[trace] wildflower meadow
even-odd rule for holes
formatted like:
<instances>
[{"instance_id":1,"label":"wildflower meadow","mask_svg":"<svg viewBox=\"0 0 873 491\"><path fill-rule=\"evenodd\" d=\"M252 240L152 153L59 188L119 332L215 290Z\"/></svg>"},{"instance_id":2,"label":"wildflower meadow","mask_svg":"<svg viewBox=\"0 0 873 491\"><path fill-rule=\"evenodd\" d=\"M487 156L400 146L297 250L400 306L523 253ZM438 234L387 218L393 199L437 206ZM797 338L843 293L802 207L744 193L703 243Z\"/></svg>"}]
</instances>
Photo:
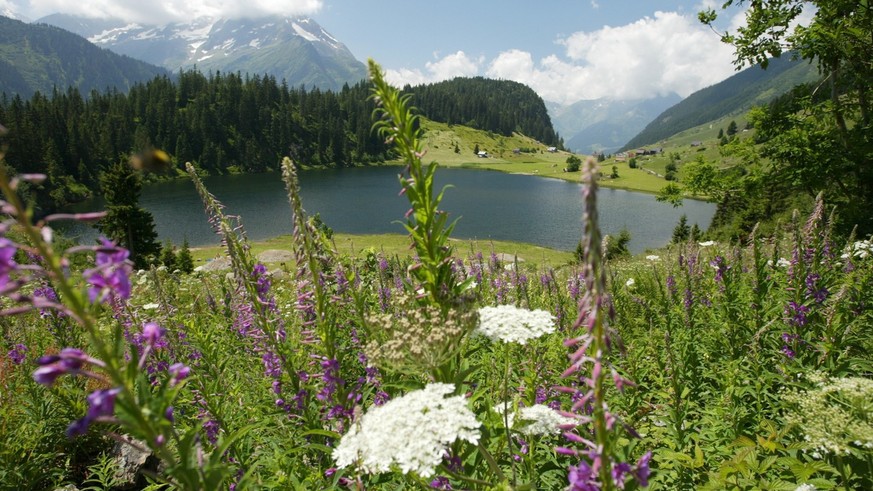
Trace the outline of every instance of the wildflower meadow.
<instances>
[{"instance_id":1,"label":"wildflower meadow","mask_svg":"<svg viewBox=\"0 0 873 491\"><path fill-rule=\"evenodd\" d=\"M68 245L51 232L57 220L99 220L100 215L51 215L36 221L17 193L44 178L37 175L7 176L0 165L4 220L0 233L0 489L113 489L123 486L110 451L120 441L152 456L129 489L356 489L587 490L682 489L873 490L873 242L862 237L833 235L833 211L820 199L808 218L797 214L769 237L753 233L744 243L692 242L672 246L637 259L606 260L598 224L596 163L584 163L584 215L579 218L581 261L556 267L503 260L491 251L461 250L451 238L453 219L440 209L443 193L433 186L437 163L425 164L420 131L408 100L385 82L379 66L370 62L377 129L404 160L398 189L410 202L404 221L411 247L409 256L341 255L304 209L294 163L286 158L281 169L294 217L293 264L271 271L252 257L243 225L203 185L193 167L188 169L233 269L228 273L134 270L125 250L105 239L96 245Z\"/></svg>"}]
</instances>

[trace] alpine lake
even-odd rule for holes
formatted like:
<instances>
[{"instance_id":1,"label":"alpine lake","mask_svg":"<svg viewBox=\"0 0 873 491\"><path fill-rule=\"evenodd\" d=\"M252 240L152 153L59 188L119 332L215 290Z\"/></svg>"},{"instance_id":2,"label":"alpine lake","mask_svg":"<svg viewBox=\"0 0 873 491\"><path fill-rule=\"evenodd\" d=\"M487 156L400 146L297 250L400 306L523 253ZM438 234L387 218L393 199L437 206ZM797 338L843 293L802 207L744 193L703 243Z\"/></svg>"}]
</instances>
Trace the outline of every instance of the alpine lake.
<instances>
[{"instance_id":1,"label":"alpine lake","mask_svg":"<svg viewBox=\"0 0 873 491\"><path fill-rule=\"evenodd\" d=\"M458 219L453 238L464 239L517 241L567 251L574 250L582 236L581 184L551 178L460 168L440 168L436 175L436 190L447 186L440 208L448 212L450 220ZM402 223L409 207L407 199L400 194L398 175L403 169L397 165L338 169L305 170L299 173L302 202L307 215L320 214L322 221L336 232L356 234L406 233ZM681 214L687 215L689 226L696 224L706 231L715 212L715 204L688 199L678 208L657 201L654 195L600 187L598 194L598 212L603 233L615 236L625 227L632 235L628 248L635 254L666 245ZM280 173L217 176L204 178L205 187L225 206L225 214L240 216L249 240L256 241L292 233L292 216L286 190ZM179 179L145 185L139 204L153 214L159 241L169 240L178 245L187 239L192 247L215 245L220 242L208 222L203 205L190 179ZM93 243L99 232L85 224L76 223L64 228L67 234L80 238L80 243ZM102 200L95 199L78 204L70 210L80 212L102 210Z\"/></svg>"}]
</instances>

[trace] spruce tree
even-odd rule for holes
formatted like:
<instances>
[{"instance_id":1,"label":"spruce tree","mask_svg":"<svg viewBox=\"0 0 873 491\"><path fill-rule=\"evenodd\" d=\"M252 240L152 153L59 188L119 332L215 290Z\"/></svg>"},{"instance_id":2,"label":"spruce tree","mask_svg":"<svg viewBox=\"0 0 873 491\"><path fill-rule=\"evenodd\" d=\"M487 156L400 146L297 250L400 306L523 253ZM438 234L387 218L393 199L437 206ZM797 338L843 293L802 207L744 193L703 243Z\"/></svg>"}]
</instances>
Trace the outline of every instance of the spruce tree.
<instances>
[{"instance_id":1,"label":"spruce tree","mask_svg":"<svg viewBox=\"0 0 873 491\"><path fill-rule=\"evenodd\" d=\"M194 262L190 250L188 240L185 239L180 249L176 258L176 267L184 273L188 274L193 272L194 268Z\"/></svg>"},{"instance_id":2,"label":"spruce tree","mask_svg":"<svg viewBox=\"0 0 873 491\"><path fill-rule=\"evenodd\" d=\"M679 221L673 231L672 238L672 243L676 244L685 242L689 239L690 233L690 229L687 223L687 217L684 213L680 218Z\"/></svg>"},{"instance_id":3,"label":"spruce tree","mask_svg":"<svg viewBox=\"0 0 873 491\"><path fill-rule=\"evenodd\" d=\"M130 257L136 268L145 268L160 253L160 246L157 240L153 216L138 205L139 198L142 188L142 183L138 174L127 163L116 163L104 171L99 178L106 205L107 215L98 222L97 226L104 235L130 251Z\"/></svg>"},{"instance_id":4,"label":"spruce tree","mask_svg":"<svg viewBox=\"0 0 873 491\"><path fill-rule=\"evenodd\" d=\"M173 244L169 241L165 241L161 250L160 255L160 260L159 262L169 270L172 271L178 268L176 253Z\"/></svg>"}]
</instances>

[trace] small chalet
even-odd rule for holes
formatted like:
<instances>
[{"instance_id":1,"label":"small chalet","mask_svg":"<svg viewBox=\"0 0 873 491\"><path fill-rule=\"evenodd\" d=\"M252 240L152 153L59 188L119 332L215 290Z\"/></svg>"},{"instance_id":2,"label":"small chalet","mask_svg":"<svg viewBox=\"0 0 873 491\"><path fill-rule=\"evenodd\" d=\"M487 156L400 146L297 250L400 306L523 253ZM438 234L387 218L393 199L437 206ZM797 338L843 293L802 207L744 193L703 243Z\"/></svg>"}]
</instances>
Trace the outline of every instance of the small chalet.
<instances>
[{"instance_id":1,"label":"small chalet","mask_svg":"<svg viewBox=\"0 0 873 491\"><path fill-rule=\"evenodd\" d=\"M480 151L477 153L477 157L480 158L488 158L488 155L486 151Z\"/></svg>"}]
</instances>

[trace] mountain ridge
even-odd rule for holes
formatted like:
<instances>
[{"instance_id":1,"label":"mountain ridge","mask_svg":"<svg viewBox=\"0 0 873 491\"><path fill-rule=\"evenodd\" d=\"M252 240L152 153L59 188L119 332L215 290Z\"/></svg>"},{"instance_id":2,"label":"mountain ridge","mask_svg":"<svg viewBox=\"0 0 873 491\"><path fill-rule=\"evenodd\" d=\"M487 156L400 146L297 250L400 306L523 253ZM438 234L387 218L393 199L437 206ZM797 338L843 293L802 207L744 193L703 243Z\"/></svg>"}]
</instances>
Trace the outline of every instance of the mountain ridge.
<instances>
[{"instance_id":1,"label":"mountain ridge","mask_svg":"<svg viewBox=\"0 0 873 491\"><path fill-rule=\"evenodd\" d=\"M764 104L787 92L795 86L817 80L819 76L814 66L805 61L793 59L789 53L783 57L771 59L766 71L755 65L739 72L723 81L695 92L657 116L646 127L623 146L622 151L652 144L691 128L734 114L738 115L757 105Z\"/></svg>"},{"instance_id":2,"label":"mountain ridge","mask_svg":"<svg viewBox=\"0 0 873 491\"><path fill-rule=\"evenodd\" d=\"M338 40L311 18L299 17L266 16L252 19L198 18L186 23L170 23L162 25L147 25L125 22L119 19L89 19L63 14L54 14L43 18L39 21L72 30L99 46L173 70L196 68L202 71L240 72L255 75L269 75L295 86L302 85L338 91L344 84L353 84L367 77L366 67Z\"/></svg>"},{"instance_id":3,"label":"mountain ridge","mask_svg":"<svg viewBox=\"0 0 873 491\"><path fill-rule=\"evenodd\" d=\"M0 15L0 91L28 98L38 91L47 94L58 88L64 92L71 86L84 93L111 88L126 91L134 84L167 74L166 70L126 56L119 55L96 46L79 36L60 28L44 24L30 24Z\"/></svg>"}]
</instances>

